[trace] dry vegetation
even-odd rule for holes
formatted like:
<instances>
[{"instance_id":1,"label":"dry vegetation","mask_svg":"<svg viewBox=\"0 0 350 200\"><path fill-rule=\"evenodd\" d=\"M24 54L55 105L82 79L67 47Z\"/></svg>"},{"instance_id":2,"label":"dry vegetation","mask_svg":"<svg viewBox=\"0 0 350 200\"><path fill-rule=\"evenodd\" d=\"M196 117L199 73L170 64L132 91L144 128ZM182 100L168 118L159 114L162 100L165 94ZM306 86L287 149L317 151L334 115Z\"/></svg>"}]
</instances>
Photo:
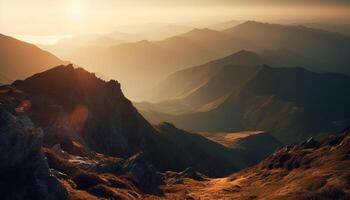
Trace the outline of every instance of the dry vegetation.
<instances>
[{"instance_id":1,"label":"dry vegetation","mask_svg":"<svg viewBox=\"0 0 350 200\"><path fill-rule=\"evenodd\" d=\"M297 146L283 148L262 162L255 166L234 174L227 178L213 179L207 179L203 181L197 181L188 179L180 184L168 185L164 186L164 190L168 192L166 195L168 199L238 199L246 200L251 199L279 199L301 200L344 199L350 199L350 131L349 133L331 137L319 143L312 140L301 145Z\"/></svg>"},{"instance_id":2,"label":"dry vegetation","mask_svg":"<svg viewBox=\"0 0 350 200\"><path fill-rule=\"evenodd\" d=\"M242 132L230 132L226 133L226 132L219 133L203 132L199 132L197 133L213 141L221 144L227 147L232 147L235 143L237 141L242 138L258 134L263 133L262 131L246 131Z\"/></svg>"},{"instance_id":3,"label":"dry vegetation","mask_svg":"<svg viewBox=\"0 0 350 200\"><path fill-rule=\"evenodd\" d=\"M52 169L56 170L56 175L60 180L68 191L70 199L76 200L95 199L138 199L142 198L143 194L135 185L135 184L129 177L108 173L98 173L90 172L81 168L77 165L73 164L70 160L64 158L51 150L47 148L43 148L43 152L44 152L48 160L49 165ZM106 162L108 158L105 157L101 158L102 155L97 155L96 159L103 159L103 162ZM116 158L111 158L114 163Z\"/></svg>"}]
</instances>

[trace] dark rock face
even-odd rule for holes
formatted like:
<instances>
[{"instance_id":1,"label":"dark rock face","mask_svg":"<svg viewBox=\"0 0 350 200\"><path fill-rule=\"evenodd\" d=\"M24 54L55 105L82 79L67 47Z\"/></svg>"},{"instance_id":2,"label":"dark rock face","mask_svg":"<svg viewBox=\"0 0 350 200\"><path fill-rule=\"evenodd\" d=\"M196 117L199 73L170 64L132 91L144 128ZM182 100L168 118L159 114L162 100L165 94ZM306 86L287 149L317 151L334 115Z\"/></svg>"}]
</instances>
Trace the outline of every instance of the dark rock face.
<instances>
[{"instance_id":1,"label":"dark rock face","mask_svg":"<svg viewBox=\"0 0 350 200\"><path fill-rule=\"evenodd\" d=\"M152 166L147 162L145 157L143 153L139 153L129 158L123 165L123 171L124 171L136 182L138 186L143 192L148 193L154 193L159 194L161 191L158 186L165 183L162 180L162 175Z\"/></svg>"},{"instance_id":2,"label":"dark rock face","mask_svg":"<svg viewBox=\"0 0 350 200\"><path fill-rule=\"evenodd\" d=\"M34 123L43 128L45 133L45 143L51 146L55 144L60 143L64 149L70 149L65 146L66 141L78 141L88 148L95 151L115 156L128 157L142 150L146 149L148 144L152 144L152 138L155 131L149 123L138 113L129 100L125 98L120 88L120 84L116 81L105 82L81 68L76 69L71 65L65 66L58 66L42 73L37 74L23 81L16 81L13 86L23 91L27 96L31 103L31 108L29 114Z\"/></svg>"},{"instance_id":3,"label":"dark rock face","mask_svg":"<svg viewBox=\"0 0 350 200\"><path fill-rule=\"evenodd\" d=\"M43 155L40 150L41 148L43 132L39 129L35 128L33 124L27 116L16 116L16 117L0 106L0 187L1 199L9 200L32 199L44 199L55 200L66 199L66 192L56 177L50 174L48 165Z\"/></svg>"}]
</instances>

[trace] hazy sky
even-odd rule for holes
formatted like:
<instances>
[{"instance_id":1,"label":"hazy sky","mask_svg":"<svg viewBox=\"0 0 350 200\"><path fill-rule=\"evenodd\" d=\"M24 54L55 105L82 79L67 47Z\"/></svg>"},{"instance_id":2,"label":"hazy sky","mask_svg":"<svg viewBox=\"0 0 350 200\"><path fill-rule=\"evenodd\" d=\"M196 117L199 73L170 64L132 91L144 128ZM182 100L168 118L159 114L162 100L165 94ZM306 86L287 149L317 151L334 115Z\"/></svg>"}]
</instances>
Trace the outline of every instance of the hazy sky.
<instances>
[{"instance_id":1,"label":"hazy sky","mask_svg":"<svg viewBox=\"0 0 350 200\"><path fill-rule=\"evenodd\" d=\"M193 22L208 23L212 21L235 19L243 20L248 19L258 20L299 19L303 18L308 19L331 19L346 20L350 18L350 0L235 0L178 0L174 1L166 0L0 0L0 32L7 34L30 35L58 35L84 33L93 33L113 31L119 25L156 22L184 23Z\"/></svg>"}]
</instances>

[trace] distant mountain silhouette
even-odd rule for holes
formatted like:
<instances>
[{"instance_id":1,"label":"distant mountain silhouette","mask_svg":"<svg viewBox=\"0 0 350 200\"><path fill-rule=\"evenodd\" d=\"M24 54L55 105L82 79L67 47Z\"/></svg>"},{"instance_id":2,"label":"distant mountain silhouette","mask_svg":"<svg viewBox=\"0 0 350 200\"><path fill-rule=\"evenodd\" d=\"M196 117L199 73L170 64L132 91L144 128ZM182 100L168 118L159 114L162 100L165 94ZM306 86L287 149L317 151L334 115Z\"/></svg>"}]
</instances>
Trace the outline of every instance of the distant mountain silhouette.
<instances>
[{"instance_id":1,"label":"distant mountain silhouette","mask_svg":"<svg viewBox=\"0 0 350 200\"><path fill-rule=\"evenodd\" d=\"M42 50L34 45L15 39L11 37L0 34L0 74L1 74L11 80L22 79L34 74L48 69L54 66L65 63L55 56L48 52Z\"/></svg>"},{"instance_id":2,"label":"distant mountain silhouette","mask_svg":"<svg viewBox=\"0 0 350 200\"><path fill-rule=\"evenodd\" d=\"M331 32L337 32L346 35L350 36L350 23L348 22L330 22L324 21L326 22L304 22L296 23L294 24L299 24L304 26L318 29L325 30Z\"/></svg>"},{"instance_id":3,"label":"distant mountain silhouette","mask_svg":"<svg viewBox=\"0 0 350 200\"><path fill-rule=\"evenodd\" d=\"M223 62L230 57L215 61L206 65L190 68L171 75L160 87L159 91L163 91L168 100L154 104L141 103L136 105L145 117L153 123L157 123L161 121L168 121L173 123L178 127L191 130L221 132L249 130L263 130L267 131L284 143L291 143L300 141L310 136L311 132L319 135L330 130L336 130L344 126L350 117L346 108L346 103L350 98L350 78L344 75L329 73L316 73L300 68L273 68L266 65L247 65ZM252 58L259 58L255 54L247 52L241 52L237 55L248 55ZM263 63L267 61L256 59ZM235 58L234 54L231 58Z\"/></svg>"},{"instance_id":4,"label":"distant mountain silhouette","mask_svg":"<svg viewBox=\"0 0 350 200\"><path fill-rule=\"evenodd\" d=\"M135 34L139 35L143 37L143 39L150 40L159 40L167 38L187 32L194 28L191 28L193 27L172 23L147 23L143 24L138 24L124 25L116 27L116 30L119 31L127 33Z\"/></svg>"},{"instance_id":5,"label":"distant mountain silhouette","mask_svg":"<svg viewBox=\"0 0 350 200\"><path fill-rule=\"evenodd\" d=\"M249 41L257 46L261 50L287 49L312 60L318 61L320 65L313 68L325 72L337 72L350 74L349 65L350 59L345 52L350 51L350 37L338 33L309 28L304 26L290 26L257 22L253 21L249 21L226 30L222 32L238 39Z\"/></svg>"},{"instance_id":6,"label":"distant mountain silhouette","mask_svg":"<svg viewBox=\"0 0 350 200\"><path fill-rule=\"evenodd\" d=\"M81 49L77 49L64 59L70 60L93 71L99 70L100 73L109 74L122 82L125 89L126 95L135 100L145 100L148 94L157 83L168 75L179 70L198 65L226 56L243 49L251 50L259 53L264 52L263 54L275 63L282 67L304 67L310 70L318 72L334 72L350 74L348 67L350 60L345 52L348 52L350 48L350 37L341 34L299 26L291 26L263 23L249 21L222 31L218 31L205 28L201 29L195 29L172 37L157 41L142 41L115 45L108 48L88 47Z\"/></svg>"},{"instance_id":7,"label":"distant mountain silhouette","mask_svg":"<svg viewBox=\"0 0 350 200\"><path fill-rule=\"evenodd\" d=\"M253 46L247 41L240 41L218 31L206 29L194 29L192 31L162 40L158 41L142 41L117 45L102 49L91 47L84 49L80 49L65 58L71 60L82 66L86 66L90 69L96 69L99 65L99 71L105 74L109 74L121 81L125 87L126 95L138 99L144 97L151 88L157 84L159 80L166 77L169 74L183 68L199 64L204 63L216 58L226 56L247 46Z\"/></svg>"},{"instance_id":8,"label":"distant mountain silhouette","mask_svg":"<svg viewBox=\"0 0 350 200\"><path fill-rule=\"evenodd\" d=\"M222 23L217 23L209 25L208 24L208 28L219 31L225 30L232 27L236 26L242 23L242 21L236 20L229 20L231 21L220 22Z\"/></svg>"},{"instance_id":9,"label":"distant mountain silhouette","mask_svg":"<svg viewBox=\"0 0 350 200\"><path fill-rule=\"evenodd\" d=\"M268 64L272 65L273 63L267 59L266 59L251 51L242 50L226 57L206 63L206 64L193 67L189 68L173 73L162 82L154 90L152 100L154 101L158 101L170 99L189 98L190 93L207 84L209 81L211 79L219 74L224 75L224 73L220 73L221 70L227 66L237 65L238 66L256 66L261 65ZM240 78L247 78L242 74L237 71L234 75L238 76ZM227 81L235 81L235 77L226 77ZM222 81L221 77L216 77L221 81ZM233 73L225 74L231 76ZM232 84L228 83L230 88ZM214 89L218 90L218 87Z\"/></svg>"}]
</instances>

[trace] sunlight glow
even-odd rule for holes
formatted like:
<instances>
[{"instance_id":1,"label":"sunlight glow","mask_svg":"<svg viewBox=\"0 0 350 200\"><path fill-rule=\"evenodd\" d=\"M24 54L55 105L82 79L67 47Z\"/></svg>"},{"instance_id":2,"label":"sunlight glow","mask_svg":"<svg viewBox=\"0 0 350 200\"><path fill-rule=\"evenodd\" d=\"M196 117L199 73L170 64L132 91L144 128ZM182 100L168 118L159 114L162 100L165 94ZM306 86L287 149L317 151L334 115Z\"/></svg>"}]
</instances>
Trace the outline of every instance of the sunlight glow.
<instances>
[{"instance_id":1,"label":"sunlight glow","mask_svg":"<svg viewBox=\"0 0 350 200\"><path fill-rule=\"evenodd\" d=\"M73 3L69 3L66 8L66 14L69 20L73 21L78 22L82 19L83 15L83 12L81 4L78 2L71 2Z\"/></svg>"}]
</instances>

